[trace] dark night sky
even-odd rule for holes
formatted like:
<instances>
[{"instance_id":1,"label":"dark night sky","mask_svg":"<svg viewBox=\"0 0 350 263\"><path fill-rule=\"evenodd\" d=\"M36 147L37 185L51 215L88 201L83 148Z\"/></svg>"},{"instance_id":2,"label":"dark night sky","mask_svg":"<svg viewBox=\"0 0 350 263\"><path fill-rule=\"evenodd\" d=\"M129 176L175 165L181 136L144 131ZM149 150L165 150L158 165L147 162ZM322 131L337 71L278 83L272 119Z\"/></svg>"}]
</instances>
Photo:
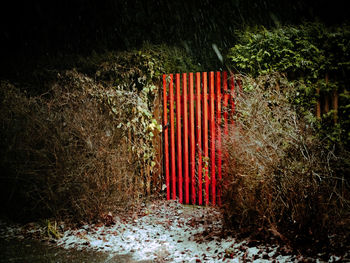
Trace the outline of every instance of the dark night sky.
<instances>
[{"instance_id":1,"label":"dark night sky","mask_svg":"<svg viewBox=\"0 0 350 263\"><path fill-rule=\"evenodd\" d=\"M282 24L292 23L296 24L305 21L320 21L330 24L341 24L348 19L348 10L345 5L345 1L306 1L298 0L294 1L268 0L255 1L251 0L211 1L207 0L199 1L163 1L159 0L149 1L136 0L130 1L109 0L103 1L66 0L58 1L9 1L7 6L1 6L1 32L0 39L3 46L1 54L3 61L20 56L28 57L32 56L58 52L73 52L80 53L98 49L124 49L138 46L144 41L156 43L163 42L174 43L184 41L191 42L196 49L215 41L222 46L231 45L233 30L246 25L261 24L268 27L276 25L276 21Z\"/></svg>"}]
</instances>

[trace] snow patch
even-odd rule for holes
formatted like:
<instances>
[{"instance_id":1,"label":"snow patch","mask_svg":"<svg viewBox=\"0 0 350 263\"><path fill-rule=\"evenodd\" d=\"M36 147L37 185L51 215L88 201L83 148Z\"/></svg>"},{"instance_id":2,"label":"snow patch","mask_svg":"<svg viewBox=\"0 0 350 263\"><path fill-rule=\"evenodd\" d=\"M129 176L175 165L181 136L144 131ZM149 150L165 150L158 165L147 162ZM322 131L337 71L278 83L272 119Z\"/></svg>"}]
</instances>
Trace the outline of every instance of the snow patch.
<instances>
[{"instance_id":1,"label":"snow patch","mask_svg":"<svg viewBox=\"0 0 350 263\"><path fill-rule=\"evenodd\" d=\"M175 201L156 201L129 216L114 217L114 224L110 226L101 225L85 225L77 229L69 229L64 232L61 238L57 240L56 245L68 249L84 250L89 249L114 254L131 254L135 260L151 260L157 262L267 262L275 261L280 262L291 262L301 258L294 255L280 255L277 246L263 246L247 240L239 242L232 237L221 238L222 222L220 213L215 208L183 205ZM9 238L40 237L45 233L45 229L33 223L25 226L11 225L0 220L0 238ZM336 262L342 259L335 256L330 258L330 262ZM318 259L309 259L318 262L323 262Z\"/></svg>"},{"instance_id":2,"label":"snow patch","mask_svg":"<svg viewBox=\"0 0 350 263\"><path fill-rule=\"evenodd\" d=\"M72 248L80 249L89 248L100 251L106 251L121 254L132 254L135 260L152 260L174 262L220 262L227 261L229 257L231 262L239 262L243 259L249 258L253 261L264 262L270 262L270 260L261 258L264 247L248 247L242 252L242 243L237 243L234 238L220 238L221 224L221 218L219 212L212 208L184 206L172 201L147 207L147 213L134 220L126 221L117 220L115 225L109 227L92 225L90 226L84 226L80 229L66 231L61 239L58 240L57 244L67 249ZM277 259L281 262L286 261L290 261L291 256L282 256Z\"/></svg>"}]
</instances>

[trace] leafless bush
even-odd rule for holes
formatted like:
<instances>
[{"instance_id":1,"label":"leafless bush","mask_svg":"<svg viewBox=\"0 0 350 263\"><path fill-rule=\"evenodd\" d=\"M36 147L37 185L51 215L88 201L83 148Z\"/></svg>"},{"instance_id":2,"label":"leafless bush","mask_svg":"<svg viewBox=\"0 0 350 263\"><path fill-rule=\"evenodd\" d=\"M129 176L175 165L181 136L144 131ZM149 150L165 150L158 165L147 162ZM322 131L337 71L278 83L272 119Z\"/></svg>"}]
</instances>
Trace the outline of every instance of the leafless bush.
<instances>
[{"instance_id":1,"label":"leafless bush","mask_svg":"<svg viewBox=\"0 0 350 263\"><path fill-rule=\"evenodd\" d=\"M104 87L76 72L68 72L58 80L49 93L36 97L28 97L10 84L2 83L0 115L1 121L1 189L3 194L2 198L6 209L16 215L23 215L31 217L53 216L60 218L69 216L74 217L73 221L90 221L95 220L119 206L127 206L143 192L144 183L140 177L140 167L137 159L133 153L138 148L139 140L132 140L130 135L121 126L130 120L138 95L131 92L122 96L112 87ZM111 100L117 107L111 108Z\"/></svg>"},{"instance_id":2,"label":"leafless bush","mask_svg":"<svg viewBox=\"0 0 350 263\"><path fill-rule=\"evenodd\" d=\"M224 137L224 147L228 157L226 168L228 173L228 179L224 186L224 216L227 228L241 228L251 231L269 233L287 242L301 240L324 240L344 226L345 222L349 222L349 186L342 175L334 171L341 160L340 155L335 153L333 149L327 149L313 131L313 127L298 116L295 109L290 101L293 97L293 89L280 75L269 75L253 80L247 77L243 79L245 92L236 99L237 111L234 117L236 124L231 130L228 136Z\"/></svg>"}]
</instances>

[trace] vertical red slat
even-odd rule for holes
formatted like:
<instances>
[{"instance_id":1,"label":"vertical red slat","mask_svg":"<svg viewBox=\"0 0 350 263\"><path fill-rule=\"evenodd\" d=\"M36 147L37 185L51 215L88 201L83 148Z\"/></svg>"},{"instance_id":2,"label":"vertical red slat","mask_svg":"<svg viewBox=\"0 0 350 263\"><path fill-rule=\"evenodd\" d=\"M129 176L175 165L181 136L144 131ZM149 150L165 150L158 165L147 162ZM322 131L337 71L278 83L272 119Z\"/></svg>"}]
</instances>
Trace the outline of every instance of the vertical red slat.
<instances>
[{"instance_id":1,"label":"vertical red slat","mask_svg":"<svg viewBox=\"0 0 350 263\"><path fill-rule=\"evenodd\" d=\"M167 109L167 93L166 76L164 73L163 78L163 113L164 141L164 164L166 180L167 198L167 200L170 200L170 191L169 172L169 151L168 146L169 148L168 141L168 130Z\"/></svg>"},{"instance_id":2,"label":"vertical red slat","mask_svg":"<svg viewBox=\"0 0 350 263\"><path fill-rule=\"evenodd\" d=\"M178 180L178 188L179 202L183 204L183 192L182 185L183 181L182 174L182 141L181 128L182 124L181 119L181 100L180 79L180 75L178 72L175 77L176 77L176 117L177 137L177 168L178 174L177 172Z\"/></svg>"},{"instance_id":3,"label":"vertical red slat","mask_svg":"<svg viewBox=\"0 0 350 263\"><path fill-rule=\"evenodd\" d=\"M169 88L170 104L170 132L171 146L170 144L171 150L171 167L172 185L172 199L176 200L176 179L175 160L175 140L174 121L174 103L173 84L173 74L170 74L170 84Z\"/></svg>"},{"instance_id":4,"label":"vertical red slat","mask_svg":"<svg viewBox=\"0 0 350 263\"><path fill-rule=\"evenodd\" d=\"M218 187L218 204L221 205L221 190L222 170L222 162L221 141L221 81L221 74L220 72L216 72L216 92L217 96L216 107L216 113L217 113L216 117L216 121L217 125L216 124L217 130L217 162L218 178L219 182Z\"/></svg>"},{"instance_id":5,"label":"vertical red slat","mask_svg":"<svg viewBox=\"0 0 350 263\"><path fill-rule=\"evenodd\" d=\"M194 114L194 101L193 80L193 73L190 73L189 78L189 85L190 105L190 149L191 153L190 160L191 180L191 188L192 204L196 204L195 184L195 144L194 121L195 123Z\"/></svg>"},{"instance_id":6,"label":"vertical red slat","mask_svg":"<svg viewBox=\"0 0 350 263\"><path fill-rule=\"evenodd\" d=\"M228 107L229 93L227 83L227 72L223 72L223 89L224 95L223 99L224 115L224 135L227 136L228 134Z\"/></svg>"},{"instance_id":7,"label":"vertical red slat","mask_svg":"<svg viewBox=\"0 0 350 263\"><path fill-rule=\"evenodd\" d=\"M203 123L203 137L205 165L205 204L208 205L209 203L209 185L208 166L208 151L209 153L208 146L208 104L207 83L207 72L203 72Z\"/></svg>"},{"instance_id":8,"label":"vertical red slat","mask_svg":"<svg viewBox=\"0 0 350 263\"><path fill-rule=\"evenodd\" d=\"M196 72L196 107L197 113L196 117L197 121L197 133L198 163L198 173L197 171L198 177L198 204L202 206L202 155L201 126L201 87L200 76L200 72Z\"/></svg>"},{"instance_id":9,"label":"vertical red slat","mask_svg":"<svg viewBox=\"0 0 350 263\"><path fill-rule=\"evenodd\" d=\"M184 152L184 167L185 187L185 203L188 204L189 202L189 175L188 164L189 166L188 159L188 152L189 154L188 147L188 120L187 99L187 74L183 72L183 125L184 129L183 127L184 146L183 144Z\"/></svg>"},{"instance_id":10,"label":"vertical red slat","mask_svg":"<svg viewBox=\"0 0 350 263\"><path fill-rule=\"evenodd\" d=\"M223 105L224 111L223 115L224 119L224 133L225 139L227 139L228 133L228 105L229 95L227 81L227 72L223 72L223 81L222 79L223 85ZM228 157L228 152L226 151L223 153L224 157L224 178L227 174L228 164L227 165Z\"/></svg>"},{"instance_id":11,"label":"vertical red slat","mask_svg":"<svg viewBox=\"0 0 350 263\"><path fill-rule=\"evenodd\" d=\"M215 205L216 203L216 186L215 165L215 138L216 140L215 133L215 103L214 98L215 100L214 85L214 72L210 72L209 79L210 99L210 148L211 152L210 156L211 166L211 180L212 200L212 204Z\"/></svg>"}]
</instances>

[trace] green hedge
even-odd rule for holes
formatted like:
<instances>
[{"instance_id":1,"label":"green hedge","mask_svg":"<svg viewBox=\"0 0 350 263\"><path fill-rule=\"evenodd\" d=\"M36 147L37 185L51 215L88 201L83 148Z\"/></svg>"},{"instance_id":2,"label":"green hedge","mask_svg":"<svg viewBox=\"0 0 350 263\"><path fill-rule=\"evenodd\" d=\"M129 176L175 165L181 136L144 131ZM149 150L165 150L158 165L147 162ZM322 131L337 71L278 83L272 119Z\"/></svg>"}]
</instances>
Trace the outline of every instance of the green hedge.
<instances>
[{"instance_id":1,"label":"green hedge","mask_svg":"<svg viewBox=\"0 0 350 263\"><path fill-rule=\"evenodd\" d=\"M333 142L341 142L349 148L350 142L350 96L349 92L350 84L348 76L350 72L350 26L346 25L339 27L327 27L322 24L310 23L295 27L291 26L268 30L264 28L256 28L236 33L240 41L230 49L227 56L228 64L237 71L254 76L262 75L273 72L278 72L286 75L297 91L296 95L293 99L293 103L298 106L298 111L309 118L313 122L320 126L320 132ZM338 124L330 127L332 111L324 115L321 122L317 122L309 113L314 111L316 103L320 97L315 90L320 90L321 96L325 96L335 90L339 95Z\"/></svg>"}]
</instances>

